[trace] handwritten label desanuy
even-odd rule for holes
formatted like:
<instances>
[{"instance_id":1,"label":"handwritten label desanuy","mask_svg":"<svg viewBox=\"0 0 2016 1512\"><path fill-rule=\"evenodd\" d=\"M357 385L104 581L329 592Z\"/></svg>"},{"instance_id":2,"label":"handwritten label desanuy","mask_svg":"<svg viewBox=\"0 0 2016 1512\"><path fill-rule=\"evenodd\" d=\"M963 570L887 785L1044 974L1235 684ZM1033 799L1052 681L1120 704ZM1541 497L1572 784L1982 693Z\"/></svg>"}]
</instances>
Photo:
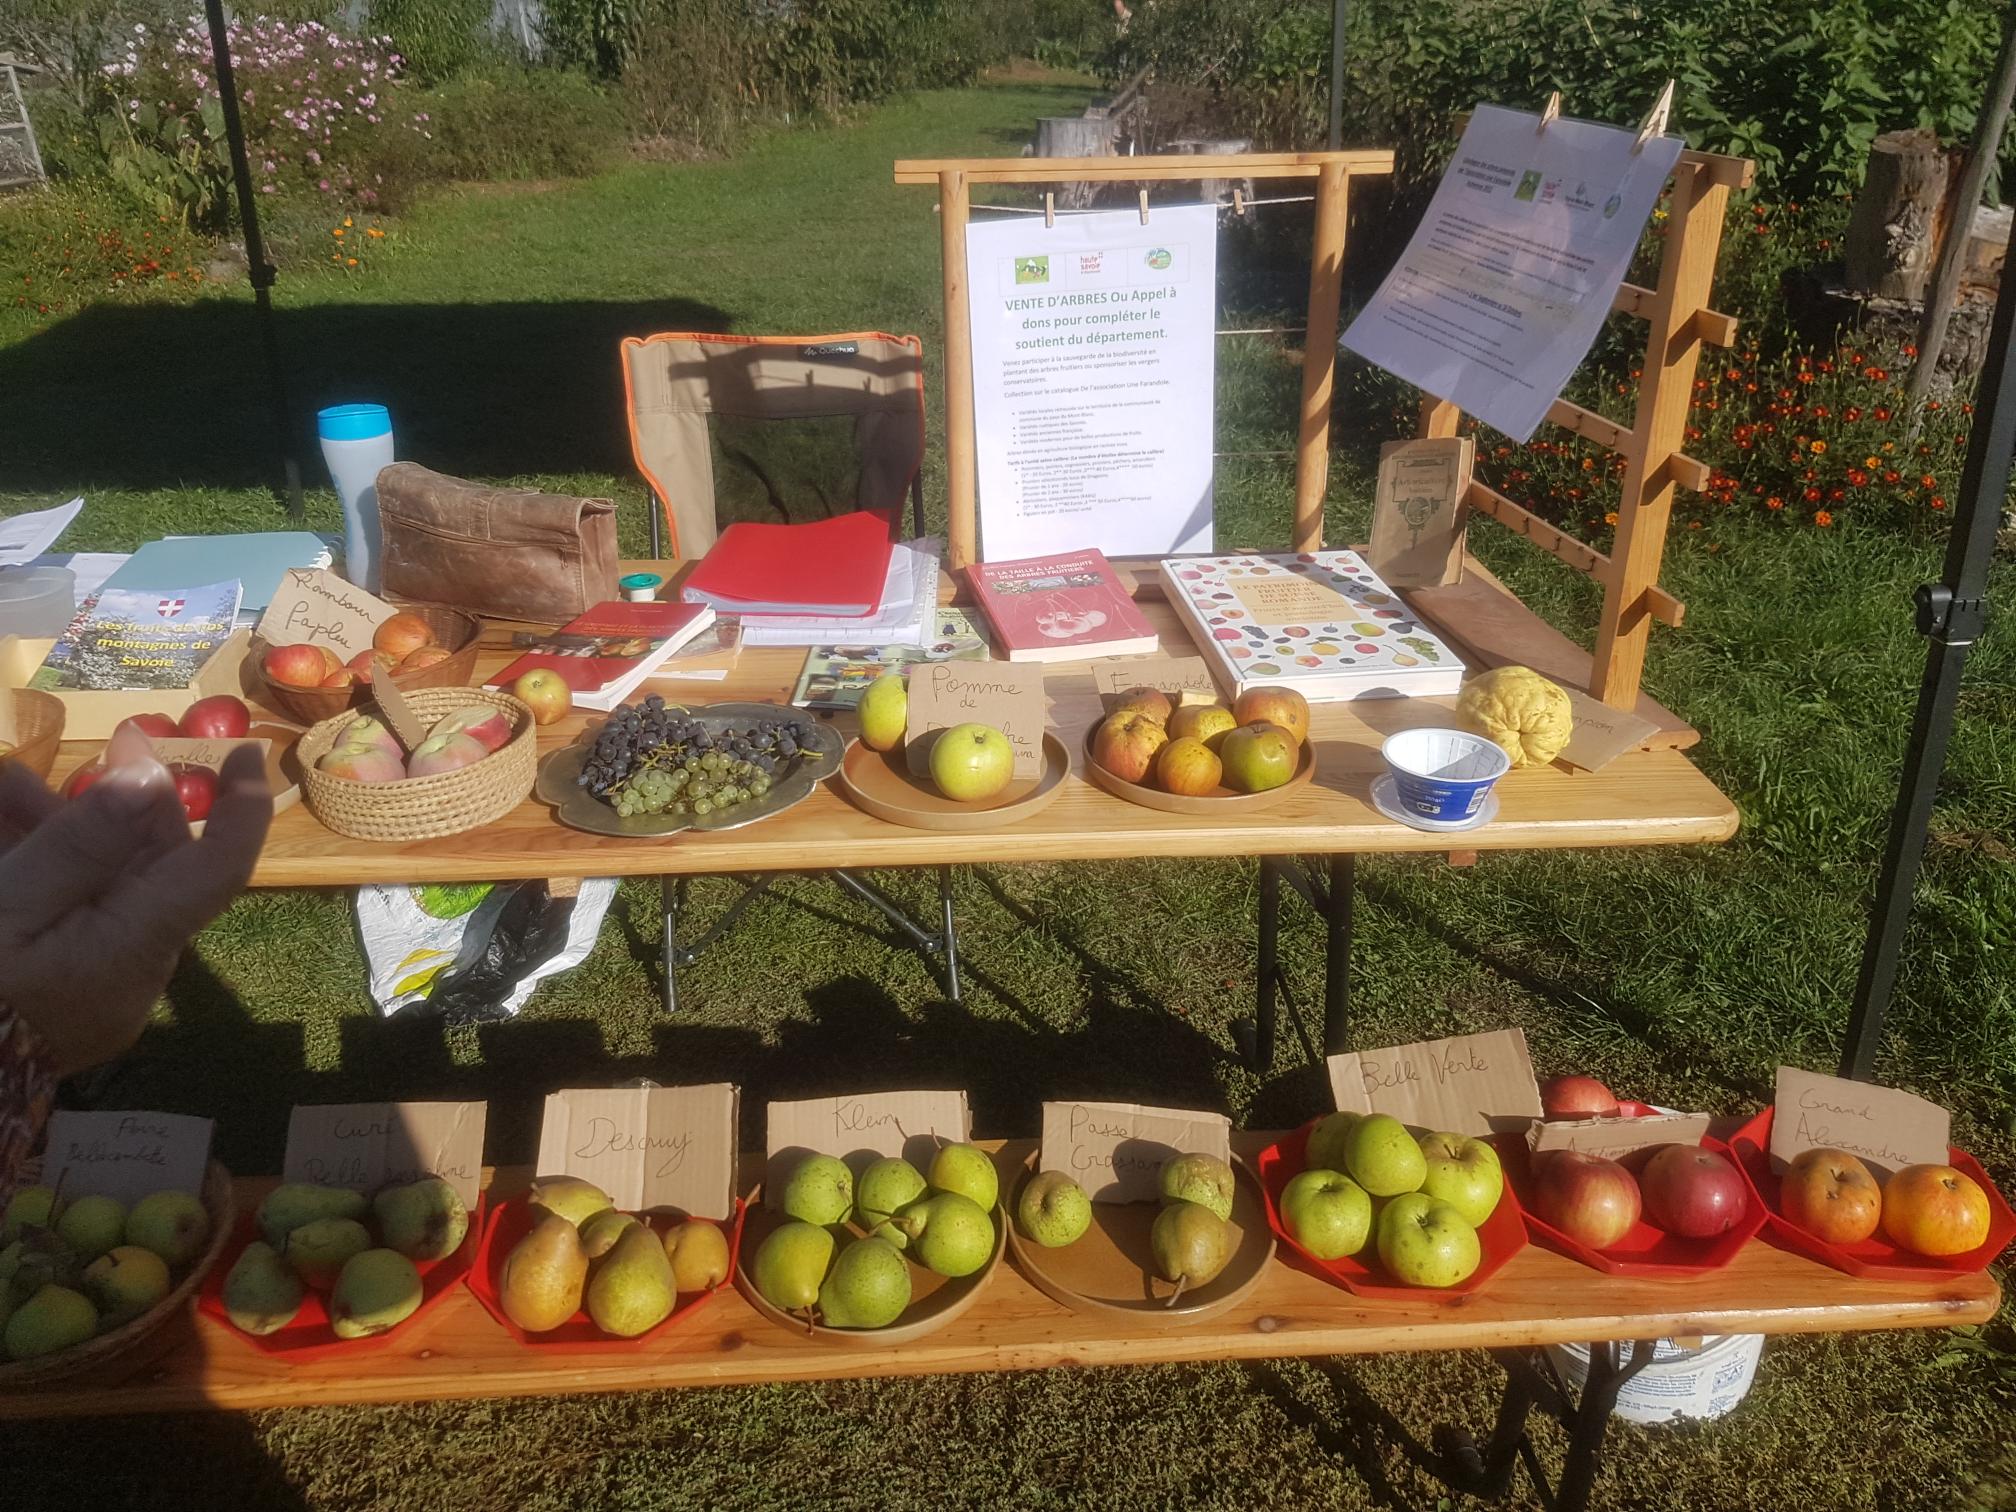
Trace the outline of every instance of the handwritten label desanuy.
<instances>
[{"instance_id":1,"label":"handwritten label desanuy","mask_svg":"<svg viewBox=\"0 0 2016 1512\"><path fill-rule=\"evenodd\" d=\"M448 1181L472 1210L480 1194L487 1105L481 1102L371 1102L327 1105L299 1105L292 1110L283 1167L284 1179L373 1193L384 1187L406 1184L432 1174Z\"/></svg>"},{"instance_id":2,"label":"handwritten label desanuy","mask_svg":"<svg viewBox=\"0 0 2016 1512\"><path fill-rule=\"evenodd\" d=\"M1159 1173L1164 1163L1180 1154L1208 1154L1229 1162L1229 1119L1219 1114L1118 1103L1049 1101L1043 1105L1040 1169L1063 1172L1077 1181L1094 1201L1117 1203L1155 1200L1159 1195Z\"/></svg>"},{"instance_id":3,"label":"handwritten label desanuy","mask_svg":"<svg viewBox=\"0 0 2016 1512\"><path fill-rule=\"evenodd\" d=\"M937 732L966 723L979 723L1001 729L1011 743L1014 781L1037 780L1043 773L1042 743L1046 716L1042 668L1036 665L988 661L917 663L909 671L905 750L911 774L920 776L929 770L930 747Z\"/></svg>"},{"instance_id":4,"label":"handwritten label desanuy","mask_svg":"<svg viewBox=\"0 0 2016 1512\"><path fill-rule=\"evenodd\" d=\"M1950 1156L1950 1112L1907 1092L1783 1066L1777 1069L1770 1149L1773 1168L1778 1170L1808 1148L1836 1148L1855 1155L1885 1172L1920 1163L1946 1164Z\"/></svg>"},{"instance_id":5,"label":"handwritten label desanuy","mask_svg":"<svg viewBox=\"0 0 2016 1512\"><path fill-rule=\"evenodd\" d=\"M537 1172L541 1175L573 1175L597 1184L624 1211L676 1210L694 1216L725 1219L733 1212L739 1091L731 1082L689 1086L567 1090L547 1097L543 1108Z\"/></svg>"},{"instance_id":6,"label":"handwritten label desanuy","mask_svg":"<svg viewBox=\"0 0 2016 1512\"><path fill-rule=\"evenodd\" d=\"M201 1192L214 1126L210 1119L150 1111L55 1112L51 1114L47 1127L47 1150L39 1182L54 1187L60 1182L64 1197L101 1195L113 1197L128 1205L161 1189Z\"/></svg>"},{"instance_id":7,"label":"handwritten label desanuy","mask_svg":"<svg viewBox=\"0 0 2016 1512\"><path fill-rule=\"evenodd\" d=\"M769 1104L767 1110L765 1200L774 1207L795 1165L811 1154L827 1154L842 1158L857 1169L876 1157L901 1155L923 1172L941 1142L960 1142L969 1138L971 1120L964 1091L900 1091L854 1094Z\"/></svg>"},{"instance_id":8,"label":"handwritten label desanuy","mask_svg":"<svg viewBox=\"0 0 2016 1512\"><path fill-rule=\"evenodd\" d=\"M1522 1030L1510 1029L1328 1057L1327 1066L1337 1107L1344 1111L1387 1113L1416 1128L1472 1134L1521 1131L1543 1111Z\"/></svg>"},{"instance_id":9,"label":"handwritten label desanuy","mask_svg":"<svg viewBox=\"0 0 2016 1512\"><path fill-rule=\"evenodd\" d=\"M257 633L273 646L311 643L328 646L346 660L370 649L376 628L397 611L394 606L324 569L288 569L258 624Z\"/></svg>"}]
</instances>

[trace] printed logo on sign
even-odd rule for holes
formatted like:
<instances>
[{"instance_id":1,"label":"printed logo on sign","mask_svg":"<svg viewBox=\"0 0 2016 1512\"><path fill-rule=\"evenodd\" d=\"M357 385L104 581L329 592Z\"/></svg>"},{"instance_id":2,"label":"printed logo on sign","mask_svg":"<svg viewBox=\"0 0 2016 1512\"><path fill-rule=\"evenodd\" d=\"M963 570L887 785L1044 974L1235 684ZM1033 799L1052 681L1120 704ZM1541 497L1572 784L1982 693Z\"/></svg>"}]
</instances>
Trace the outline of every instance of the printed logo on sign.
<instances>
[{"instance_id":1,"label":"printed logo on sign","mask_svg":"<svg viewBox=\"0 0 2016 1512\"><path fill-rule=\"evenodd\" d=\"M1019 285L1048 283L1050 276L1049 259L1047 255L1016 258L1014 264L1014 282Z\"/></svg>"},{"instance_id":2,"label":"printed logo on sign","mask_svg":"<svg viewBox=\"0 0 2016 1512\"><path fill-rule=\"evenodd\" d=\"M1078 272L1082 275L1096 274L1102 271L1103 257L1103 252L1079 253L1078 260Z\"/></svg>"},{"instance_id":3,"label":"printed logo on sign","mask_svg":"<svg viewBox=\"0 0 2016 1512\"><path fill-rule=\"evenodd\" d=\"M1148 250L1144 259L1148 268L1159 271L1168 269L1172 265L1173 255L1169 249L1159 247Z\"/></svg>"},{"instance_id":4,"label":"printed logo on sign","mask_svg":"<svg viewBox=\"0 0 2016 1512\"><path fill-rule=\"evenodd\" d=\"M1612 193L1602 207L1602 215L1606 220L1614 217L1621 205L1621 193Z\"/></svg>"},{"instance_id":5,"label":"printed logo on sign","mask_svg":"<svg viewBox=\"0 0 2016 1512\"><path fill-rule=\"evenodd\" d=\"M157 614L164 619L170 619L179 615L185 607L186 600L181 598L159 600L157 604Z\"/></svg>"},{"instance_id":6,"label":"printed logo on sign","mask_svg":"<svg viewBox=\"0 0 2016 1512\"><path fill-rule=\"evenodd\" d=\"M1534 199L1544 177L1540 170L1528 170L1523 173L1515 190L1515 199L1530 202Z\"/></svg>"}]
</instances>

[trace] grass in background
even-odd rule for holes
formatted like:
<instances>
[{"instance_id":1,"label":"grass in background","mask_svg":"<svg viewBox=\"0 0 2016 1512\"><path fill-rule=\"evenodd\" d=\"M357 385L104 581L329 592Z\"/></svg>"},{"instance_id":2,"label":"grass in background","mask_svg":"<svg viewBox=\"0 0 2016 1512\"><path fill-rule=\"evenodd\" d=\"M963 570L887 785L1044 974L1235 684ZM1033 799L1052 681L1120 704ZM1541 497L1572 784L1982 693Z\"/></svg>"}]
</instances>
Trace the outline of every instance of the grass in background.
<instances>
[{"instance_id":1,"label":"grass in background","mask_svg":"<svg viewBox=\"0 0 2016 1512\"><path fill-rule=\"evenodd\" d=\"M653 974L656 888L629 882L596 953L508 1024L448 1028L371 1014L345 891L249 895L203 938L141 1046L94 1090L103 1101L215 1114L224 1157L242 1170L275 1169L294 1101L475 1095L491 1100L492 1159L530 1159L541 1093L632 1076L740 1081L753 1144L764 1099L918 1078L970 1087L982 1133L1028 1131L1043 1097L1090 1094L1225 1108L1252 1127L1292 1122L1320 1106L1323 1082L1287 1049L1263 1077L1236 1060L1227 1026L1252 1000L1253 863L1227 860L963 869L955 877L970 998L956 1009L880 920L816 881L789 881L683 975L681 1017L662 1019ZM1665 581L1690 606L1687 630L1656 633L1647 684L1705 734L1695 757L1744 808L1744 833L1727 847L1494 855L1461 872L1424 857L1363 863L1352 1034L1363 1045L1518 1023L1543 1073L1576 1068L1657 1100L1733 1111L1758 1102L1778 1061L1833 1064L1923 647L1909 629L1908 589L1937 570L1933 548L1858 529L1790 534L1735 520L1674 538ZM9 1429L9 1503L108 1507L148 1499L167 1463L205 1504L373 1507L1184 1505L1435 1505L1404 1444L1443 1420L1487 1430L1497 1369L1473 1355L1085 1371L93 1424L90 1476L77 1473L78 1425ZM296 403L386 396L406 454L449 470L609 493L622 500L625 547L642 549L644 500L624 443L614 341L650 329L917 330L926 337L934 431L926 493L942 516L937 239L931 192L888 183L894 157L1014 153L1037 115L1076 111L1083 91L1021 84L925 95L877 109L845 131L767 136L730 163L626 166L587 183L453 192L396 227L365 276L285 279L279 312ZM171 530L267 528L263 383L244 301L130 302L49 324L0 311L0 509L90 497L67 545L123 548ZM1982 1361L1941 1367L1939 1335L1905 1334L1774 1341L1748 1404L1713 1428L1614 1432L1598 1506L1946 1508L2008 1438L2009 1382ZM1978 649L1881 1074L1955 1106L1960 1134L2005 1182L2016 1175L2005 1127L2016 1077L2016 881L2004 842L2016 829L2016 703L2007 635ZM1218 439L1219 471L1220 541L1273 547L1288 534L1298 353L1277 339L1222 342ZM1596 605L1591 583L1481 523L1473 544L1531 602L1585 640ZM1363 538L1371 454L1349 444L1332 464L1332 540ZM1291 904L1282 947L1300 998L1316 997L1320 932ZM719 880L697 886L696 928L734 896ZM884 883L921 906L930 878L891 872ZM311 521L335 526L327 490L311 492ZM1561 1435L1536 1429L1551 1464Z\"/></svg>"}]
</instances>

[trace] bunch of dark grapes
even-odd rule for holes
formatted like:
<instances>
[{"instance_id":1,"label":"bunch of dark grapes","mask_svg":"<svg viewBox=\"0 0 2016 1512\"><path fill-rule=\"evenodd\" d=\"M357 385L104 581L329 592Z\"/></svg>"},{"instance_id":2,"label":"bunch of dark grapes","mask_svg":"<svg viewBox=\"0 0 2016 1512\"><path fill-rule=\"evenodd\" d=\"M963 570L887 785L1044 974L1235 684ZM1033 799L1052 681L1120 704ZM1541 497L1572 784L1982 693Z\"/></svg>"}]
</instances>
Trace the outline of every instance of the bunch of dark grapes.
<instances>
[{"instance_id":1,"label":"bunch of dark grapes","mask_svg":"<svg viewBox=\"0 0 2016 1512\"><path fill-rule=\"evenodd\" d=\"M666 813L705 817L766 795L780 773L801 754L798 726L787 720L763 719L717 732L710 731L683 710L666 706L661 696L652 695L639 704L615 709L598 733L578 781L623 816Z\"/></svg>"}]
</instances>

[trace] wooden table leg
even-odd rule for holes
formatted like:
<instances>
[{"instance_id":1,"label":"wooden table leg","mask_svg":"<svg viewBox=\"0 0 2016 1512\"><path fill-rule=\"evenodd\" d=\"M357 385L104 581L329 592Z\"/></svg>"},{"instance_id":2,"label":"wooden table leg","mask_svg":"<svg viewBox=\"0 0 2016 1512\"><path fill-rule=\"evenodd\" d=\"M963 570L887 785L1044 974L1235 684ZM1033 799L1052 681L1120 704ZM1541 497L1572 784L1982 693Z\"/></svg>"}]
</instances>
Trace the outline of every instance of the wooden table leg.
<instances>
[{"instance_id":1,"label":"wooden table leg","mask_svg":"<svg viewBox=\"0 0 2016 1512\"><path fill-rule=\"evenodd\" d=\"M1354 921L1355 857L1347 852L1331 856L1328 887L1323 910L1326 921L1326 945L1323 1044L1325 1056L1340 1054L1346 1049Z\"/></svg>"}]
</instances>

